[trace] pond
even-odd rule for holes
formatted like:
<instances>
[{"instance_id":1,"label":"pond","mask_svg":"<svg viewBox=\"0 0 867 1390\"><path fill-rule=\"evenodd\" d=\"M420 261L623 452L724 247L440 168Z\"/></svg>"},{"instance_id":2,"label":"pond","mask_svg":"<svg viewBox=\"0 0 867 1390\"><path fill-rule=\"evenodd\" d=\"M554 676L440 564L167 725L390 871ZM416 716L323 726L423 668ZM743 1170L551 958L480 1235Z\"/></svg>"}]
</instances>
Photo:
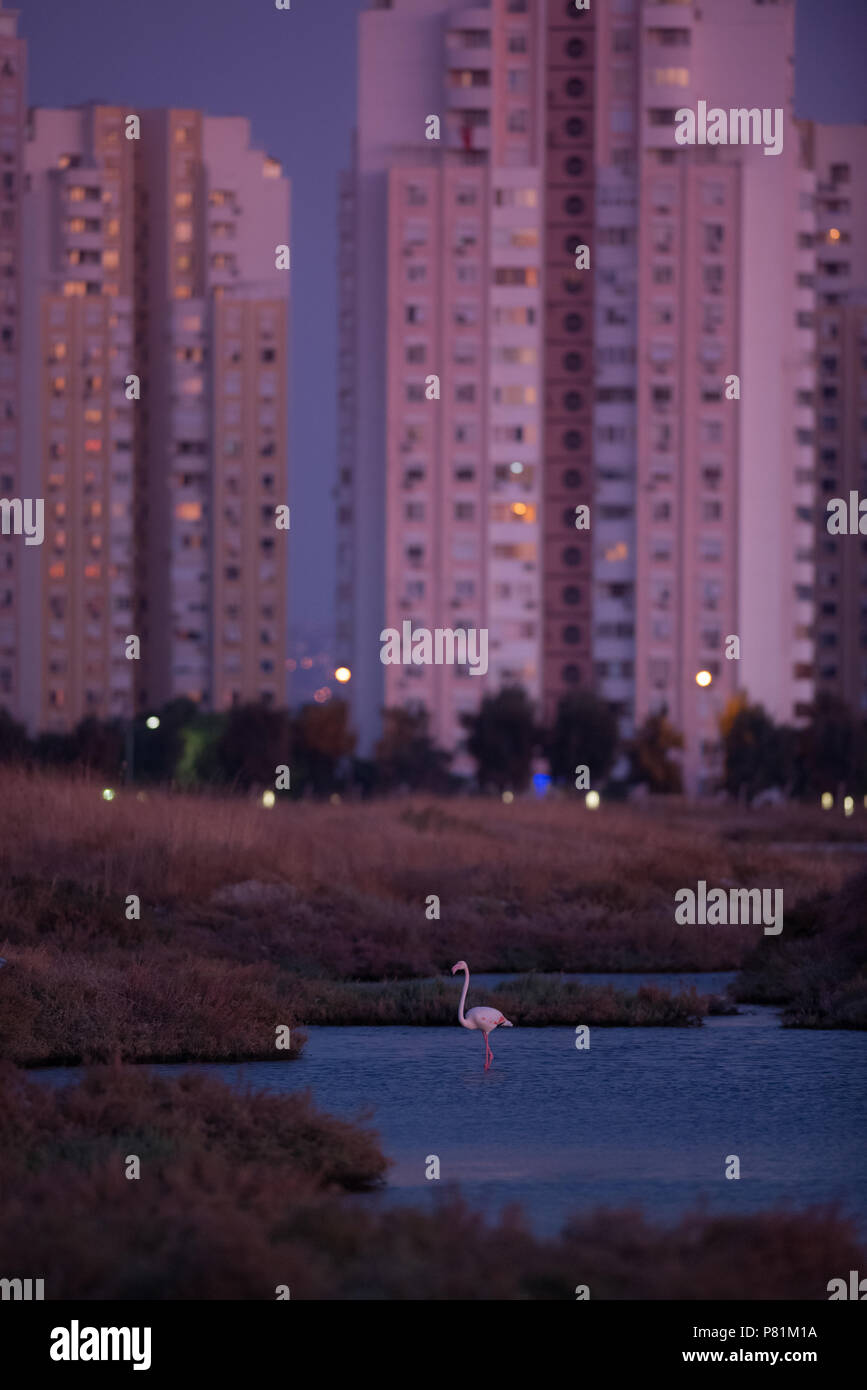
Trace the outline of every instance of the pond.
<instances>
[{"instance_id":1,"label":"pond","mask_svg":"<svg viewBox=\"0 0 867 1390\"><path fill-rule=\"evenodd\" d=\"M783 1030L774 1010L749 1006L738 1016L709 1018L700 1028L591 1028L589 1050L578 1051L571 1027L498 1029L492 1036L494 1066L485 1074L483 1037L461 1028L371 1027L312 1027L302 1060L198 1066L230 1082L280 1092L309 1088L323 1110L351 1119L365 1109L392 1163L387 1192L370 1200L428 1203L446 1188L458 1188L471 1204L491 1214L511 1202L520 1203L537 1233L555 1233L572 1210L640 1205L649 1215L669 1219L701 1202L714 1212L747 1213L784 1203L796 1207L837 1200L867 1230L864 1154L867 1150L867 1097L862 1083L867 1042L864 1032ZM651 978L710 986L709 977L612 977L623 986ZM49 1081L65 1081L76 1075L76 1068L33 1073ZM487 977L478 976L469 1002L483 1003ZM740 1179L724 1177L729 1155L740 1158ZM440 1180L425 1178L430 1156L439 1158ZM186 1068L173 1065L156 1068L169 1074Z\"/></svg>"}]
</instances>

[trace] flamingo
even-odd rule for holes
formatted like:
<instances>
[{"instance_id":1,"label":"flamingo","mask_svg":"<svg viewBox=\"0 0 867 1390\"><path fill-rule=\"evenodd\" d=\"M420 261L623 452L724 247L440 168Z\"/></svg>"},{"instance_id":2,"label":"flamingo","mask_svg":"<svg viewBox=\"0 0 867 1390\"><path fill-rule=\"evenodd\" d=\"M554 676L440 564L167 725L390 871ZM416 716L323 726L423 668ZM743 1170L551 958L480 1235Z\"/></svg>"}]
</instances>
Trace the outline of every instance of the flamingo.
<instances>
[{"instance_id":1,"label":"flamingo","mask_svg":"<svg viewBox=\"0 0 867 1390\"><path fill-rule=\"evenodd\" d=\"M451 972L453 975L460 970L465 971L465 980L458 1010L458 1018L462 1026L469 1029L477 1029L483 1032L485 1043L485 1072L489 1069L493 1059L493 1055L489 1045L488 1034L498 1026L514 1027L498 1010L487 1007L474 1007L465 1016L464 1007L469 987L469 968L466 962L462 960L453 965Z\"/></svg>"}]
</instances>

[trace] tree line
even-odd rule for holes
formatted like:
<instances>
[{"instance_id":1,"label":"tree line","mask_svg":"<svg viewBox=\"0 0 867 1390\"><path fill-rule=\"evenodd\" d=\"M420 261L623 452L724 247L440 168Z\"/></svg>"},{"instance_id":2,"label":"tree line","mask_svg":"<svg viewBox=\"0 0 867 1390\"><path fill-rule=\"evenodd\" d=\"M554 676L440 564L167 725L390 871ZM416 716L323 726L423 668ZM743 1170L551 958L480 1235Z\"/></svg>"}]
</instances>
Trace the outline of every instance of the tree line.
<instances>
[{"instance_id":1,"label":"tree line","mask_svg":"<svg viewBox=\"0 0 867 1390\"><path fill-rule=\"evenodd\" d=\"M111 781L174 785L184 788L215 786L241 791L274 788L279 767L289 769L287 795L387 794L406 789L446 795L466 789L467 781L453 772L454 755L436 745L424 707L384 709L382 733L371 758L358 757L348 706L342 700L305 704L295 711L247 703L219 713L202 712L190 699L176 699L157 711L158 727L150 728L144 713L131 722L86 718L69 733L42 733L33 738L6 712L0 711L0 763L86 771ZM680 794L682 735L663 710L647 717L629 740L620 739L616 716L607 703L588 690L564 695L549 723L541 723L524 688L512 685L485 697L477 711L461 715L466 750L475 765L475 786L483 792L526 791L542 758L555 785L578 785L577 769L587 767L590 787L620 795L641 784L652 794ZM811 798L823 793L867 795L867 723L833 695L820 694L808 723L798 728L775 723L763 708L739 696L729 702L719 720L722 754L718 790L747 803L773 788L790 798Z\"/></svg>"}]
</instances>

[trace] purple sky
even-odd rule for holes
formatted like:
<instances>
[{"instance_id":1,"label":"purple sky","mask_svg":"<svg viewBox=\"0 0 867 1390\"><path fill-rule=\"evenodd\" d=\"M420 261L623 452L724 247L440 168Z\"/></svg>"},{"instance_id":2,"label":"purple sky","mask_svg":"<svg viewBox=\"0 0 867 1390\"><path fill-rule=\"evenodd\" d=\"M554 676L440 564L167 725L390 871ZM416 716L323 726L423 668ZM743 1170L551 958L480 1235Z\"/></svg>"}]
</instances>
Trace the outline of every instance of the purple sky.
<instances>
[{"instance_id":1,"label":"purple sky","mask_svg":"<svg viewBox=\"0 0 867 1390\"><path fill-rule=\"evenodd\" d=\"M281 161L293 185L293 374L291 408L292 515L291 604L293 623L331 628L334 581L334 531L331 496L335 453L335 358L336 354L335 215L337 171L348 163L356 93L355 54L356 18L367 0L292 0L291 11L277 11L269 0L53 0L18 0L22 33L29 43L28 99L31 105L64 106L94 99L140 106L189 106L217 115L245 115L251 119L254 142ZM864 56L867 51L867 3L863 0L798 0L797 115L829 122L867 121Z\"/></svg>"}]
</instances>

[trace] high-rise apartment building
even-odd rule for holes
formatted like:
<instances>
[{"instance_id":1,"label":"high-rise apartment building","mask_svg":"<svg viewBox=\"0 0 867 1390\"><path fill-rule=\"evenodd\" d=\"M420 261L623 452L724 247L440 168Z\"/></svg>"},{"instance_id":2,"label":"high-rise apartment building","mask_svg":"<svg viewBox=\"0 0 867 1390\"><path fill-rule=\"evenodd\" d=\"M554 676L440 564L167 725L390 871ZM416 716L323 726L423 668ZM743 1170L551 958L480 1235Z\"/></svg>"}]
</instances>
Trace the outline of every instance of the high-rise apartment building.
<instances>
[{"instance_id":1,"label":"high-rise apartment building","mask_svg":"<svg viewBox=\"0 0 867 1390\"><path fill-rule=\"evenodd\" d=\"M18 11L4 10L0 1L0 495L8 499L22 499L20 394L21 380L21 204L23 181L23 148L26 77L26 45L17 35ZM21 700L20 673L17 659L23 589L21 569L22 550L17 536L14 544L0 537L0 706L18 706Z\"/></svg>"},{"instance_id":2,"label":"high-rise apartment building","mask_svg":"<svg viewBox=\"0 0 867 1390\"><path fill-rule=\"evenodd\" d=\"M120 106L90 105L70 110L33 110L26 135L21 262L21 495L45 500L45 542L29 549L16 537L13 550L22 568L16 685L4 692L8 706L33 729L66 729L85 716L122 717L182 695L215 709L243 700L286 701L287 535L275 525L275 508L288 502L286 394L289 272L277 268L278 248L289 244L288 184L278 164L250 145L249 122L183 110L139 112ZM133 634L142 642L140 660L128 660L126 639Z\"/></svg>"},{"instance_id":3,"label":"high-rise apartment building","mask_svg":"<svg viewBox=\"0 0 867 1390\"><path fill-rule=\"evenodd\" d=\"M499 0L467 10L445 0L396 0L375 6L361 19L359 122L354 171L342 181L341 410L339 648L354 672L353 707L369 747L381 705L418 700L431 711L435 736L452 748L459 740L459 712L505 681L521 682L548 717L569 688L593 686L617 711L623 736L663 708L684 737L684 782L690 794L713 791L723 766L719 716L735 694L761 704L776 721L798 725L808 717L818 682L863 708L867 657L861 641L864 546L823 538L824 498L863 484L863 271L854 245L867 245L846 189L864 183L864 132L813 128L793 118L794 0L623 0L579 12L570 0ZM483 625L490 629L492 658L486 682L435 667L379 667L379 630L405 618L418 626ZM677 111L736 111L744 140L677 142ZM425 120L434 113L443 121L441 142L424 142ZM590 533L573 528L579 503L591 503ZM574 269L578 244L590 247L591 269ZM441 377L441 399L425 394L429 372ZM817 334L824 417L817 420Z\"/></svg>"},{"instance_id":4,"label":"high-rise apartment building","mask_svg":"<svg viewBox=\"0 0 867 1390\"><path fill-rule=\"evenodd\" d=\"M147 550L142 591L148 602L141 622L151 656L143 675L151 704L184 694L219 710L241 700L285 703L288 534L275 528L275 507L288 502L287 437L288 271L276 269L277 248L289 244L289 188L278 163L250 145L249 122L240 118L211 118L194 111L172 110L144 114L140 163L139 321L149 393L142 419L147 470L145 495Z\"/></svg>"},{"instance_id":5,"label":"high-rise apartment building","mask_svg":"<svg viewBox=\"0 0 867 1390\"><path fill-rule=\"evenodd\" d=\"M818 482L816 608L816 689L833 693L859 715L867 714L867 537L861 534L831 535L828 530L828 501L844 498L848 509L851 494L867 498L867 199L867 126L815 126L811 128L812 156L817 178L816 279L817 308L816 463Z\"/></svg>"},{"instance_id":6,"label":"high-rise apartment building","mask_svg":"<svg viewBox=\"0 0 867 1390\"><path fill-rule=\"evenodd\" d=\"M596 672L600 691L623 709L632 682L632 721L663 708L684 736L685 785L690 792L710 791L721 769L718 719L729 696L743 690L778 720L802 721L812 699L814 290L812 285L813 177L793 113L794 5L737 0L721 5L627 1L608 11L600 28L598 126L601 284L597 292L599 534L596 538ZM710 108L782 111L783 150L766 155L763 144L677 144L676 111ZM610 524L601 498L616 487L611 503L624 513ZM630 490L628 457L634 432L635 476ZM697 673L710 673L710 685L696 685ZM623 370L622 385L613 385L614 365ZM611 465L601 451L612 446Z\"/></svg>"},{"instance_id":7,"label":"high-rise apartment building","mask_svg":"<svg viewBox=\"0 0 867 1390\"><path fill-rule=\"evenodd\" d=\"M354 170L341 182L341 332L338 623L338 656L354 670L350 693L364 748L375 739L381 707L419 701L430 711L434 736L452 749L461 740L460 714L476 708L484 691L516 682L539 704L589 675L590 547L575 529L575 505L591 501L589 380L592 301L575 263L578 244L589 242L592 219L592 21L565 0L499 0L469 9L450 0L398 0L365 11L360 20L359 113ZM488 629L488 672L475 678L462 666L381 665L379 632L409 621L421 628Z\"/></svg>"},{"instance_id":8,"label":"high-rise apartment building","mask_svg":"<svg viewBox=\"0 0 867 1390\"><path fill-rule=\"evenodd\" d=\"M26 190L24 195L21 289L22 375L22 481L25 497L44 499L45 535L41 546L19 551L25 582L19 652L22 700L16 712L34 730L61 731L87 715L104 718L132 714L137 663L125 657L125 639L135 628L135 405L125 399L125 380L135 369L133 303L133 144L124 138L124 111L115 107L96 106L65 111L33 111L25 148Z\"/></svg>"}]
</instances>

